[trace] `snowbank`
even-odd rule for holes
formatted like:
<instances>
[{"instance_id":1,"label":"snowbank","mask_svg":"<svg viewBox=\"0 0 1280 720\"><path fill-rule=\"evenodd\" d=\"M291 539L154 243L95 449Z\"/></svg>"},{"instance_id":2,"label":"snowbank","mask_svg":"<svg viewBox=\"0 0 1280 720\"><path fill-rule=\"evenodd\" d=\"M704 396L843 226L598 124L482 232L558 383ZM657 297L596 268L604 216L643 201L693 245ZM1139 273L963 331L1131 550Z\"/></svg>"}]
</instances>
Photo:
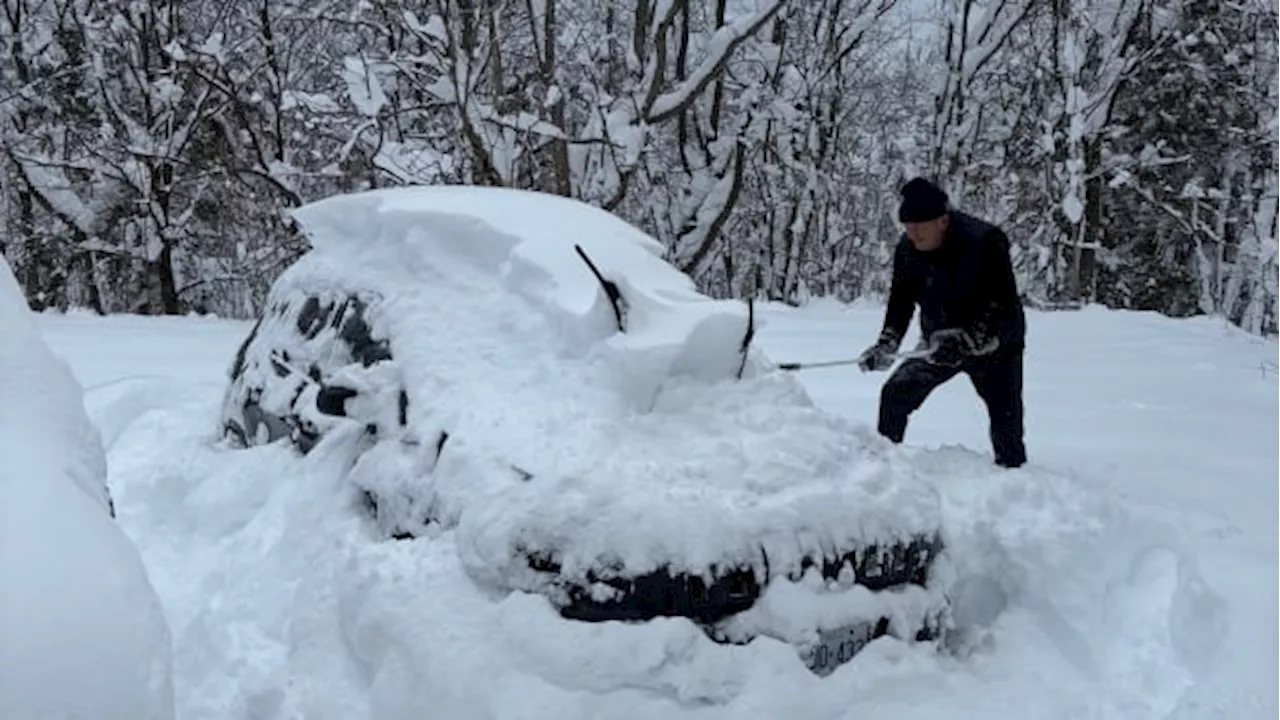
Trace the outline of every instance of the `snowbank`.
<instances>
[{"instance_id":1,"label":"snowbank","mask_svg":"<svg viewBox=\"0 0 1280 720\"><path fill-rule=\"evenodd\" d=\"M99 435L84 413L80 387L64 363L47 348L7 262L0 257L0 448L0 688L0 707L5 718L99 718L103 720L147 720L173 717L169 636L160 605L133 544L111 517L111 501L106 488L106 463Z\"/></svg>"},{"instance_id":2,"label":"snowbank","mask_svg":"<svg viewBox=\"0 0 1280 720\"><path fill-rule=\"evenodd\" d=\"M754 567L760 580L799 571L804 556L829 557L870 544L904 543L939 529L938 494L907 467L888 458L889 445L866 430L815 407L793 376L760 372L767 364L756 349L742 353L750 313L744 303L711 299L698 293L689 278L660 259L660 244L609 213L554 195L485 188L415 187L332 197L294 211L316 250L281 275L267 303L272 309L247 357L250 382L272 371L268 349L285 347L296 367L336 358L337 321L309 345L297 338L299 309L319 294L322 307L358 296L373 338L388 340L394 368L352 366L337 383L407 389L410 435L378 445L360 459L351 476L380 500L379 511L389 525L425 533L427 519L457 529L463 561L478 580L530 589L537 578L521 577L530 555L552 555L563 577L581 578L603 567L634 574L663 568L701 572L711 567ZM621 296L617 311L578 247ZM278 382L280 397L301 397L312 391Z\"/></svg>"},{"instance_id":3,"label":"snowbank","mask_svg":"<svg viewBox=\"0 0 1280 720\"><path fill-rule=\"evenodd\" d=\"M948 653L890 638L878 639L824 680L806 670L794 647L766 635L746 645L718 645L685 618L662 618L641 624L565 622L543 596L521 592L490 592L475 583L460 554L461 528L406 542L379 542L349 510L354 500L342 460L358 438L341 428L301 459L279 444L228 452L208 442L207 413L217 399L211 394L144 415L121 432L113 451L113 470L128 486L120 502L133 509L132 522L147 532L150 556L164 571L181 655L179 693L186 717L213 720L305 717L309 720L394 719L407 717L492 718L676 718L691 720L798 717L821 719L1006 717L1125 720L1162 718L1191 681L1183 643L1212 652L1214 623L1220 619L1192 564L1171 562L1168 553L1139 554L1157 539L1132 535L1135 526L1113 502L1070 479L1036 467L1002 473L977 453L959 449L905 450L900 458L942 484L946 498L942 519L967 586L960 629ZM797 584L780 579L735 623L745 629L769 628L786 641L802 636L808 619L840 621L852 614L887 612L908 627L929 598L911 588L891 604L863 591L838 600L822 594L807 577Z\"/></svg>"},{"instance_id":4,"label":"snowbank","mask_svg":"<svg viewBox=\"0 0 1280 720\"><path fill-rule=\"evenodd\" d=\"M1275 359L1275 340L1258 347L1172 321L1155 325L1132 313L1036 313L1037 340L1028 357L1031 463L1018 471L993 470L986 449L985 413L964 380L942 387L921 413L907 442L887 457L933 479L943 496L942 515L958 580L951 594L959 633L949 654L883 637L824 680L805 670L793 648L765 637L743 646L717 645L684 618L637 624L564 622L542 596L481 590L459 561L456 530L405 542L379 542L351 512L340 436L303 459L280 445L228 451L208 441L222 386L222 365L249 327L147 317L114 317L85 322L46 318L47 335L91 384L150 372L175 377L188 391L139 416L140 395L105 386L97 399L118 436L110 455L111 479L122 521L139 542L174 629L179 713L188 720L349 720L405 718L668 718L672 720L986 718L1145 720L1275 717L1276 497L1276 379L1257 372L1258 359ZM777 358L824 359L853 353L878 331L883 308L769 311L774 323L759 339ZM800 375L817 401L862 423L873 423L881 375L833 370ZM818 603L810 587L778 584L752 616L762 623L784 602Z\"/></svg>"}]
</instances>

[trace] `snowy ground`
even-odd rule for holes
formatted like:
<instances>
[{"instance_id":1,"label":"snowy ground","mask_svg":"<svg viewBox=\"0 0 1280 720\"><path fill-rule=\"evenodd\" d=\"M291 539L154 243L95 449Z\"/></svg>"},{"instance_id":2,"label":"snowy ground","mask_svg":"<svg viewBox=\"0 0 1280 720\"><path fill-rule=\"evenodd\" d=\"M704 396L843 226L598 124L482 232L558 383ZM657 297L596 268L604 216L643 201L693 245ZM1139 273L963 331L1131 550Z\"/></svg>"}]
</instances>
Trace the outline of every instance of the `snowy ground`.
<instances>
[{"instance_id":1,"label":"snowy ground","mask_svg":"<svg viewBox=\"0 0 1280 720\"><path fill-rule=\"evenodd\" d=\"M229 453L210 442L228 363L248 324L200 319L42 315L40 327L86 387L86 405L108 448L109 480L122 524L138 545L166 612L175 643L175 688L180 718L564 718L593 717L766 718L973 718L1272 718L1277 714L1277 393L1276 342L1247 337L1218 323L1088 309L1079 313L1031 314L1026 388L1029 467L991 473L984 412L963 376L940 389L915 418L902 452L955 478L944 487L948 528L963 573L991 578L1008 597L1007 605L967 654L945 657L884 638L822 681L806 672L788 646L763 640L741 649L716 646L683 621L634 626L565 624L535 595L484 595L468 581L447 539L374 544L336 503L338 475L317 456L301 464L276 447ZM874 339L881 310L820 305L800 311L769 309L759 341L777 361L846 358ZM808 371L802 378L819 404L872 424L881 376L845 367ZM989 587L978 584L974 594L989 601ZM965 605L981 615L992 603Z\"/></svg>"}]
</instances>

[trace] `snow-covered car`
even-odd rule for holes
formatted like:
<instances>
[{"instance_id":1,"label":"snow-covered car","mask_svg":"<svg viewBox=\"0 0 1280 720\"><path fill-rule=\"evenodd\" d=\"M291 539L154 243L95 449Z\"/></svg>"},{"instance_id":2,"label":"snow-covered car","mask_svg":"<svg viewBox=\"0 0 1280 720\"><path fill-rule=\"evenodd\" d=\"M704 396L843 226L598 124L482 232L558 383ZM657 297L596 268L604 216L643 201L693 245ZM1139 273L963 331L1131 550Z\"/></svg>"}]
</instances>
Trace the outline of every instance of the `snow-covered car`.
<instances>
[{"instance_id":1,"label":"snow-covered car","mask_svg":"<svg viewBox=\"0 0 1280 720\"><path fill-rule=\"evenodd\" d=\"M776 371L751 341L756 322L750 304L707 297L663 258L659 242L603 210L569 199L525 191L463 187L415 187L329 197L293 211L312 247L273 284L263 313L234 357L219 422L234 447L288 441L304 454L324 443L349 447L351 490L374 528L386 538L453 542L472 580L490 589L541 593L570 621L646 621L661 617L687 617L717 642L745 643L764 635L792 644L810 670L825 676L879 635L932 642L948 620L938 495L870 429L816 408L794 376Z\"/></svg>"}]
</instances>

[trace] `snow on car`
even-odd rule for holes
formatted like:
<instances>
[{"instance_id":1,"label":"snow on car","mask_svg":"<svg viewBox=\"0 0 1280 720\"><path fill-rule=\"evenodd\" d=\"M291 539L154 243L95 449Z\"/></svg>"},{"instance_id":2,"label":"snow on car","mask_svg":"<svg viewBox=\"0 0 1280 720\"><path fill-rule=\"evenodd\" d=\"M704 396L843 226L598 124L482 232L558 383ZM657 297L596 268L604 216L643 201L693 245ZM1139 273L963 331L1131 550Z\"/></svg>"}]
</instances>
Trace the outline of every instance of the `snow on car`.
<instances>
[{"instance_id":1,"label":"snow on car","mask_svg":"<svg viewBox=\"0 0 1280 720\"><path fill-rule=\"evenodd\" d=\"M351 444L349 479L372 526L388 540L452 536L469 577L483 588L541 594L569 621L643 621L685 616L718 642L743 643L763 634L793 644L810 670L825 676L880 635L935 641L948 619L939 500L934 488L867 428L817 409L794 378L775 371L750 341L755 319L748 304L702 296L690 279L662 260L660 243L607 212L561 197L504 189L416 186L334 196L293 211L312 248L275 281L262 315L234 357L220 419L223 433L238 447L288 441L304 454L323 442Z\"/></svg>"}]
</instances>

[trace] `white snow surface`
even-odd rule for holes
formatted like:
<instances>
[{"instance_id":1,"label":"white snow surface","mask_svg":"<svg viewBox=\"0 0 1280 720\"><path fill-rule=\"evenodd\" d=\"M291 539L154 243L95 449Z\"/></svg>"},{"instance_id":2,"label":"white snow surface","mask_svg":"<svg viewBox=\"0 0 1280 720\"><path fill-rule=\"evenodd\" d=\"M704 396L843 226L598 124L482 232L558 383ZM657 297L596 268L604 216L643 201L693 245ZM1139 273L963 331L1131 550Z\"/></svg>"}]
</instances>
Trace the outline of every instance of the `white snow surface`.
<instances>
[{"instance_id":1,"label":"white snow surface","mask_svg":"<svg viewBox=\"0 0 1280 720\"><path fill-rule=\"evenodd\" d=\"M591 625L566 622L537 593L486 593L471 580L459 559L456 532L407 542L379 542L346 510L341 467L327 462L321 447L300 463L278 446L230 452L208 430L220 402L226 363L250 325L210 319L44 314L42 329L88 389L87 404L108 442L109 477L122 523L137 540L175 634L178 717L195 719L350 718L943 718L1264 718L1277 714L1276 379L1261 364L1277 360L1277 342L1245 336L1212 319L1184 320L1090 308L1079 312L1029 313L1026 401L1030 465L1015 471L991 470L983 409L963 378L939 388L915 417L906 444L888 454L938 478L945 527L956 553L956 651L941 654L884 637L824 680L803 669L792 648L767 637L741 647L715 645L685 620ZM819 304L800 310L770 307L759 342L778 359L819 360L850 356L876 336L883 308ZM863 424L873 423L882 375L832 368L799 376L817 403ZM773 595L801 593L782 585Z\"/></svg>"},{"instance_id":2,"label":"white snow surface","mask_svg":"<svg viewBox=\"0 0 1280 720\"><path fill-rule=\"evenodd\" d=\"M742 381L736 379L748 317L745 303L709 299L697 293L690 280L659 259L660 245L614 216L576 201L526 191L417 186L338 196L295 210L316 250L284 273L268 301L301 302L304 292L380 293L382 300L367 314L375 336L389 337L396 367L409 391L410 426L419 430L414 442L386 441L359 460L352 473L357 483L383 497L383 511L403 521L432 512L457 527L462 560L475 578L500 586L533 587L523 550L552 551L567 578L616 563L637 574L663 566L699 570L715 565L770 567L776 575L829 547L846 552L873 543L937 532L941 500L931 484L889 454L889 444L839 415L816 408L794 376L760 372L762 356L753 348ZM627 300L626 333L620 333L604 291L573 247L578 243ZM438 428L450 433L438 462L433 453ZM524 482L512 465L533 475Z\"/></svg>"},{"instance_id":3,"label":"white snow surface","mask_svg":"<svg viewBox=\"0 0 1280 720\"><path fill-rule=\"evenodd\" d=\"M428 332L415 355L440 372L500 370L495 387L433 387L443 398L474 396L475 413L445 402L454 415L436 420L470 424L471 458L518 451L525 420L541 411L523 403L592 400L563 379L596 371L601 424L652 420L663 404L649 411L609 363L633 362L637 381L726 425L689 432L663 460L695 460L698 437L708 457L733 446L732 427L750 428L757 394L762 404L808 416L800 397L846 419L816 434L860 438L858 450L831 450L832 462L855 461L854 486L905 483L937 496L935 512L951 548L949 571L956 626L942 651L886 637L873 642L826 679L804 668L795 648L769 636L743 646L717 645L686 620L585 624L562 620L540 593L498 590L475 582L474 560L511 539L478 520L501 513L474 499L483 495L524 520L533 514L502 497L499 480L481 475L472 499L455 487L459 511L476 525L399 543L381 540L353 510L348 465L355 429L338 431L303 459L280 445L230 450L211 431L225 384L225 367L251 325L201 318L96 317L80 314L41 316L50 343L87 387L86 405L107 442L109 481L122 525L136 540L176 639L175 678L178 718L1270 718L1278 713L1277 436L1280 435L1274 339L1251 338L1215 319L1174 320L1149 314L1087 308L1078 312L1030 313L1025 398L1030 465L1009 472L991 466L985 410L962 377L937 390L913 419L905 445L890 448L872 438L881 375L843 367L779 377L759 358L745 383L714 379L715 373L674 381L668 362L682 335L645 331L636 340L652 354L646 357L610 331L611 316L587 276L577 292L541 280L499 293L503 282L540 277L519 259L523 245L493 249L464 273L460 255L439 260L445 272L405 267L405 281L468 284L476 300L495 304L505 342L484 346L493 333L465 333L466 306L434 308L442 317L431 321L441 357L432 359ZM757 308L766 320L756 340L772 358L817 361L852 356L878 334L884 308L815 303L803 309ZM806 580L775 584L742 621L775 627L804 616L833 618L850 609ZM558 441L560 453L492 459L551 473L574 462L572 437ZM555 231L556 223L529 217L504 201L492 209L522 233ZM556 341L559 355L505 356L517 339ZM742 327L739 305L705 305L704 323ZM555 477L567 504L586 503L591 491L568 476ZM356 214L330 207L356 231L372 226ZM634 508L670 507L671 498L639 498ZM449 355L450 343L472 342L468 357ZM502 408L481 435L481 409ZM706 480L718 498L731 489L721 478ZM626 442L589 427L598 442ZM875 597L852 597L850 606L868 608ZM690 362L692 369L723 368L720 362Z\"/></svg>"},{"instance_id":4,"label":"white snow surface","mask_svg":"<svg viewBox=\"0 0 1280 720\"><path fill-rule=\"evenodd\" d=\"M110 515L106 458L97 430L85 414L81 388L64 361L50 352L6 260L0 255L0 445L0 641L0 714L7 718L153 720L174 717L170 638L158 597L152 588L137 548Z\"/></svg>"},{"instance_id":5,"label":"white snow surface","mask_svg":"<svg viewBox=\"0 0 1280 720\"><path fill-rule=\"evenodd\" d=\"M88 388L87 403L108 442L109 477L122 523L138 543L174 630L179 718L777 718L1262 718L1277 714L1276 379L1261 366L1278 358L1276 341L1251 338L1208 319L1177 321L1149 314L1090 310L1029 315L1026 400L1030 465L1012 472L990 468L984 410L963 378L939 388L913 420L907 443L887 455L939 480L944 525L955 553L957 633L947 653L883 638L823 680L806 671L791 647L766 637L742 647L716 645L685 620L591 625L563 621L538 594L484 592L461 564L456 532L405 542L378 542L347 509L342 467L327 461L324 445L300 462L278 445L231 452L208 429L220 402L227 360L248 330L248 323L195 319L42 315L44 333ZM759 343L780 359L821 360L851 355L876 336L883 308L819 304L800 310L769 307ZM798 376L818 403L861 424L873 423L882 375L832 368ZM801 589L779 585L760 612L794 594Z\"/></svg>"}]
</instances>

